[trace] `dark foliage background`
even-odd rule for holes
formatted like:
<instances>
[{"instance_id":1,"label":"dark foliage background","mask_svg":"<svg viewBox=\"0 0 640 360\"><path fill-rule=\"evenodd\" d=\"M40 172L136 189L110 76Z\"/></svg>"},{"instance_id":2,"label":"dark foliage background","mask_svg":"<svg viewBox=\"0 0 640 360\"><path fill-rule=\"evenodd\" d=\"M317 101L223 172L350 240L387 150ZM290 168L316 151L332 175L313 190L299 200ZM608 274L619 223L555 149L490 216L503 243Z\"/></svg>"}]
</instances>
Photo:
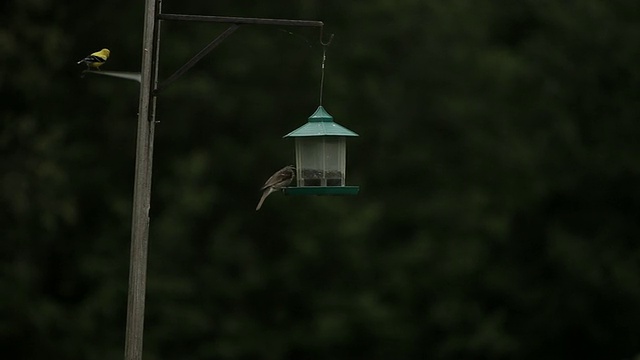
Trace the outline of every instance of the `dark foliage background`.
<instances>
[{"instance_id":1,"label":"dark foliage background","mask_svg":"<svg viewBox=\"0 0 640 360\"><path fill-rule=\"evenodd\" d=\"M261 184L275 170L293 161L293 143L280 137L304 123L318 104L320 49L317 29L245 26L159 97L154 168L144 359L634 359L640 356L640 106L640 3L632 0L516 1L427 0L315 1L165 1L162 10L177 13L323 20L336 37L328 50L324 105L337 121L362 135L349 143L348 183L362 186L359 197L341 198L271 196L258 214L254 210ZM124 1L66 3L49 0L7 0L0 7L0 349L26 359L110 359L123 357L138 91L137 83L97 76L80 77L82 67L73 64L88 53L107 46L113 52L104 70L139 71L144 3ZM166 78L225 28L214 24L163 23L160 77Z\"/></svg>"}]
</instances>

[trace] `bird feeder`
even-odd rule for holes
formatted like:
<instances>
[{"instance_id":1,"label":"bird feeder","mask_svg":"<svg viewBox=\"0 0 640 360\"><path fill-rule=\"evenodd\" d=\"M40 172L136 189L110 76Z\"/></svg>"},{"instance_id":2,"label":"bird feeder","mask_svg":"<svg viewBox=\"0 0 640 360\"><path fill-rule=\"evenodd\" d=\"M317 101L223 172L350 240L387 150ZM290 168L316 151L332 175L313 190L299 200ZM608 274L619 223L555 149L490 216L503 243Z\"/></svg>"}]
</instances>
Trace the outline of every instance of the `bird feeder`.
<instances>
[{"instance_id":1,"label":"bird feeder","mask_svg":"<svg viewBox=\"0 0 640 360\"><path fill-rule=\"evenodd\" d=\"M289 133L283 137L295 138L296 170L296 187L288 187L284 189L285 194L292 195L356 195L359 190L359 186L346 186L346 137L358 137L356 133L334 122L332 116L326 112L323 107L319 106L315 113L308 118L308 123Z\"/></svg>"}]
</instances>

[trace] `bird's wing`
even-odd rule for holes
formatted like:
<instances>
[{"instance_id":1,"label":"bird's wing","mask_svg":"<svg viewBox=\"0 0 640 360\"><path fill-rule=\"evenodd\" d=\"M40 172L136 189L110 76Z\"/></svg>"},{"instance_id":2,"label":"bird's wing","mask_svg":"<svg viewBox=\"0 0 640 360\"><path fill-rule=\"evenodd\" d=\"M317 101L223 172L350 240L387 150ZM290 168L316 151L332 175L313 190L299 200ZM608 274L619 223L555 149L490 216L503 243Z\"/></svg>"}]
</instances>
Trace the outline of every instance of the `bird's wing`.
<instances>
[{"instance_id":1,"label":"bird's wing","mask_svg":"<svg viewBox=\"0 0 640 360\"><path fill-rule=\"evenodd\" d=\"M106 61L106 59L97 55L89 55L79 62L99 62L101 63Z\"/></svg>"},{"instance_id":2,"label":"bird's wing","mask_svg":"<svg viewBox=\"0 0 640 360\"><path fill-rule=\"evenodd\" d=\"M279 183L286 178L286 174L283 173L279 171L270 177L265 183L261 190L271 187L274 185Z\"/></svg>"},{"instance_id":3,"label":"bird's wing","mask_svg":"<svg viewBox=\"0 0 640 360\"><path fill-rule=\"evenodd\" d=\"M291 171L283 171L287 168L283 168L271 176L265 183L261 190L271 187L277 184L279 184L286 180L291 179Z\"/></svg>"}]
</instances>

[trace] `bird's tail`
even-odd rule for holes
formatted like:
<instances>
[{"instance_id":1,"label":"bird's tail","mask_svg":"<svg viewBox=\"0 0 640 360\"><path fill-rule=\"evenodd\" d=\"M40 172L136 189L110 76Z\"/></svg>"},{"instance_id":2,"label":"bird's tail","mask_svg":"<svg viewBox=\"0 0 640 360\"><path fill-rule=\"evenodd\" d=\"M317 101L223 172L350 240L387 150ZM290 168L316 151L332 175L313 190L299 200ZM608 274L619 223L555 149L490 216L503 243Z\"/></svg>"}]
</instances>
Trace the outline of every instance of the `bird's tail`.
<instances>
[{"instance_id":1,"label":"bird's tail","mask_svg":"<svg viewBox=\"0 0 640 360\"><path fill-rule=\"evenodd\" d=\"M77 64L81 64L84 60L85 59L78 61Z\"/></svg>"},{"instance_id":2,"label":"bird's tail","mask_svg":"<svg viewBox=\"0 0 640 360\"><path fill-rule=\"evenodd\" d=\"M258 211L261 207L265 199L274 191L272 188L269 188L264 191L262 196L256 208L256 211Z\"/></svg>"}]
</instances>

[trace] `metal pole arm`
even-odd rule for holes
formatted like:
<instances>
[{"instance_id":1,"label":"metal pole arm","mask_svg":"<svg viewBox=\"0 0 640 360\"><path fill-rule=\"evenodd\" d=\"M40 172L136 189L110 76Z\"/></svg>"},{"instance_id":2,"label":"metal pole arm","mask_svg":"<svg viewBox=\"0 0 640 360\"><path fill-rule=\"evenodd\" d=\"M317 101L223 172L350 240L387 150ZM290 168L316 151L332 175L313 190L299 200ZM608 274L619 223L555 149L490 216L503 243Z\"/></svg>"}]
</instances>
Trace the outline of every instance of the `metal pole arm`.
<instances>
[{"instance_id":1,"label":"metal pole arm","mask_svg":"<svg viewBox=\"0 0 640 360\"><path fill-rule=\"evenodd\" d=\"M160 20L179 21L213 22L220 23L247 24L269 25L288 26L319 27L324 25L322 21L296 20L282 19L255 18L235 17L214 16L198 15L174 14L159 14L158 16Z\"/></svg>"}]
</instances>

